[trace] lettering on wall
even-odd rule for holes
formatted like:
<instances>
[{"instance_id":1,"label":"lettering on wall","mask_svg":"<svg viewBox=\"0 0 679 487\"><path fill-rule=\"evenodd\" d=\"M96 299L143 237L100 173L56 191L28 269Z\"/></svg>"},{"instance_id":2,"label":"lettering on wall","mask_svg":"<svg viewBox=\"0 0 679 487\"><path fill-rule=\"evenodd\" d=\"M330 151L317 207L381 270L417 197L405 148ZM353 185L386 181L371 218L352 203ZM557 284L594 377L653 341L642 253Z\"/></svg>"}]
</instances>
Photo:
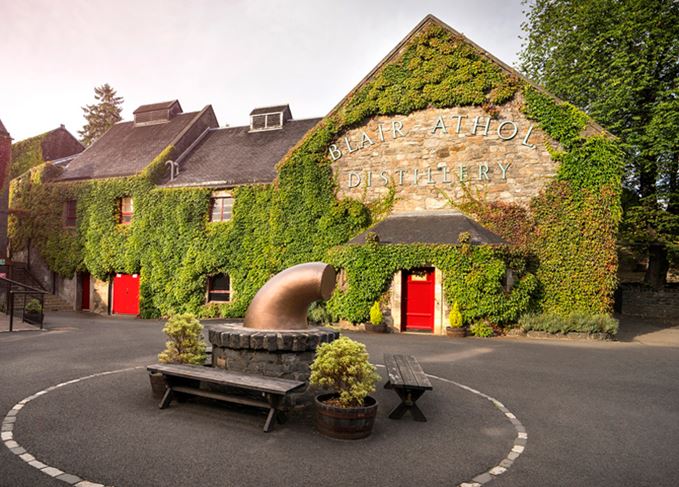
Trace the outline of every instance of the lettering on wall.
<instances>
[{"instance_id":1,"label":"lettering on wall","mask_svg":"<svg viewBox=\"0 0 679 487\"><path fill-rule=\"evenodd\" d=\"M460 183L471 181L506 181L512 163L503 161L489 161L470 165L460 164L449 166L442 162L426 168L409 168L406 162L400 169L382 170L348 171L342 184L351 189L359 187L388 186L391 180L396 186L419 186ZM512 120L499 120L482 116L469 117L465 115L453 114L448 116L438 116L427 131L430 136L458 138L465 135L486 137L493 136L502 141L520 140L523 147L536 148L530 141L533 130L533 125L524 126ZM374 130L363 130L352 136L345 136L329 146L329 155L333 162L345 156L386 141L409 136L403 121L395 120L388 123L378 123Z\"/></svg>"}]
</instances>

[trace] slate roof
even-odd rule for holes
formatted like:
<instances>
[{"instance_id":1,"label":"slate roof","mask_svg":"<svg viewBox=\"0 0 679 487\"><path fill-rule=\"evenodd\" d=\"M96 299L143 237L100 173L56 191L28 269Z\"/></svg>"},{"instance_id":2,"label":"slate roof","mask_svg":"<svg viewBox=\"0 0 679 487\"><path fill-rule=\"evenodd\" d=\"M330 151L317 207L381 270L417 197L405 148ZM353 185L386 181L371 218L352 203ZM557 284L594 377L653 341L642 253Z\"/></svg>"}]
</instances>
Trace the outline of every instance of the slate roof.
<instances>
[{"instance_id":1,"label":"slate roof","mask_svg":"<svg viewBox=\"0 0 679 487\"><path fill-rule=\"evenodd\" d=\"M125 176L139 173L186 129L191 125L201 112L190 112L177 115L167 122L155 124L135 126L135 122L120 122L116 124L99 139L74 159L60 176L55 179L58 181Z\"/></svg>"},{"instance_id":2,"label":"slate roof","mask_svg":"<svg viewBox=\"0 0 679 487\"><path fill-rule=\"evenodd\" d=\"M0 135L9 135L8 131L6 129L1 120L0 121Z\"/></svg>"},{"instance_id":3,"label":"slate roof","mask_svg":"<svg viewBox=\"0 0 679 487\"><path fill-rule=\"evenodd\" d=\"M409 244L413 243L434 244L458 244L460 233L467 232L471 234L471 244L507 244L502 238L461 213L448 211L426 211L409 213L392 215L350 240L349 243L365 244L365 237L368 232L373 232L377 234L380 243L387 244Z\"/></svg>"},{"instance_id":4,"label":"slate roof","mask_svg":"<svg viewBox=\"0 0 679 487\"><path fill-rule=\"evenodd\" d=\"M221 187L257 183L271 183L276 175L275 166L283 157L321 118L300 120L292 120L285 123L281 129L262 131L250 131L249 126L209 129L198 142L177 160L179 167L179 175L172 181L168 181L163 185L172 187L192 186Z\"/></svg>"}]
</instances>

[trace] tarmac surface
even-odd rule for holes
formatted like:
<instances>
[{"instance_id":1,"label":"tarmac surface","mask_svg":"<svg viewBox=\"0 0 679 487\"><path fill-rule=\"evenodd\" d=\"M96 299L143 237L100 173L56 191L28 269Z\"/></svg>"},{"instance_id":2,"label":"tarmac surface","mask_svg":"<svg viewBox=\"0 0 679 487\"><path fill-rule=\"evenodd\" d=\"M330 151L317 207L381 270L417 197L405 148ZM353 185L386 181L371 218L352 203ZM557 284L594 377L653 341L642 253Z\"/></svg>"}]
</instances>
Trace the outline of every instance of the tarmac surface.
<instances>
[{"instance_id":1,"label":"tarmac surface","mask_svg":"<svg viewBox=\"0 0 679 487\"><path fill-rule=\"evenodd\" d=\"M124 370L59 387L27 403L17 414L12 438L43 463L92 482L118 486L353 486L452 486L468 481L506 458L517 436L513 425L491 402L448 381L460 383L499 400L520 420L529 435L525 450L507 471L486 485L496 486L677 486L679 480L679 328L622 319L620 342L607 342L519 338L455 339L412 334L379 335L350 333L351 337L367 344L373 363L381 364L384 353L412 353L432 377L433 388L418 403L429 421L417 424L407 414L401 421L388 420L388 413L399 401L394 391L383 390L384 373L375 395L380 404L374 435L359 441L329 440L314 431L310 413L292 413L288 422L267 435L261 431L264 412L197 401L176 404L161 412L151 394L145 366L153 362L164 341L161 322L99 317L87 314L55 313L46 319L47 332L0 333L0 414L2 418L21 400L53 385L102 372ZM0 443L0 487L67 486L32 467Z\"/></svg>"}]
</instances>

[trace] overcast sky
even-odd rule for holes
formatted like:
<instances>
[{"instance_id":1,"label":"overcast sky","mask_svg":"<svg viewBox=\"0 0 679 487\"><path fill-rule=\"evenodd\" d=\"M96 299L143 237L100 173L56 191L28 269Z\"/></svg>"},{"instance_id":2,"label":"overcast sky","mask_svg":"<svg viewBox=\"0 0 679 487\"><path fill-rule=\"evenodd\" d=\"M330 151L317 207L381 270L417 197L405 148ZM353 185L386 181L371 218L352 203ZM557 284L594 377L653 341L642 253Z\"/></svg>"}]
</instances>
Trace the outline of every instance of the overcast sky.
<instances>
[{"instance_id":1,"label":"overcast sky","mask_svg":"<svg viewBox=\"0 0 679 487\"><path fill-rule=\"evenodd\" d=\"M179 99L185 111L194 111L212 103L221 126L248 124L248 114L253 107L290 103L294 119L323 116L372 69L426 14L432 13L510 65L516 64L523 18L521 0L487 0L480 2L465 0L358 0L354 1L300 0L115 0L0 0L0 119L16 141L65 125L75 136L84 123L81 107L94 101L93 87L109 82L125 100L122 118L130 120L133 109L142 104Z\"/></svg>"}]
</instances>

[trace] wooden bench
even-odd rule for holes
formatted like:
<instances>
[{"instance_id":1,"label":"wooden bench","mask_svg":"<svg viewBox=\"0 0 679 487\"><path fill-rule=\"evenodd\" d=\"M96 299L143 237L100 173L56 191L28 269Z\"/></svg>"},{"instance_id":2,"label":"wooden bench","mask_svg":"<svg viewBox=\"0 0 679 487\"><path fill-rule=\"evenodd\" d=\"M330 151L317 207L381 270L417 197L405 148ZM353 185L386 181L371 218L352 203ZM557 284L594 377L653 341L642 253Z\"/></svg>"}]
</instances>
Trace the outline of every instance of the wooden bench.
<instances>
[{"instance_id":1,"label":"wooden bench","mask_svg":"<svg viewBox=\"0 0 679 487\"><path fill-rule=\"evenodd\" d=\"M167 408L173 399L179 394L187 394L240 404L269 409L263 431L268 432L272 430L274 416L281 424L285 421L285 413L279 409L283 398L289 393L304 386L305 382L243 373L216 368L193 365L167 364L155 364L147 367L148 372L164 374L167 385L167 389L159 405L160 409ZM236 392L245 391L261 393L262 399L255 398L236 393L234 394L205 390L186 384L191 381L196 381L234 388Z\"/></svg>"},{"instance_id":2,"label":"wooden bench","mask_svg":"<svg viewBox=\"0 0 679 487\"><path fill-rule=\"evenodd\" d=\"M426 418L422 412L416 404L416 401L423 395L425 391L434 389L431 384L420 365L414 357L409 355L397 355L385 354L384 359L385 366L388 374L388 380L384 387L387 389L394 389L400 397L401 402L389 415L389 419L399 419L409 410L415 420L425 422Z\"/></svg>"}]
</instances>

